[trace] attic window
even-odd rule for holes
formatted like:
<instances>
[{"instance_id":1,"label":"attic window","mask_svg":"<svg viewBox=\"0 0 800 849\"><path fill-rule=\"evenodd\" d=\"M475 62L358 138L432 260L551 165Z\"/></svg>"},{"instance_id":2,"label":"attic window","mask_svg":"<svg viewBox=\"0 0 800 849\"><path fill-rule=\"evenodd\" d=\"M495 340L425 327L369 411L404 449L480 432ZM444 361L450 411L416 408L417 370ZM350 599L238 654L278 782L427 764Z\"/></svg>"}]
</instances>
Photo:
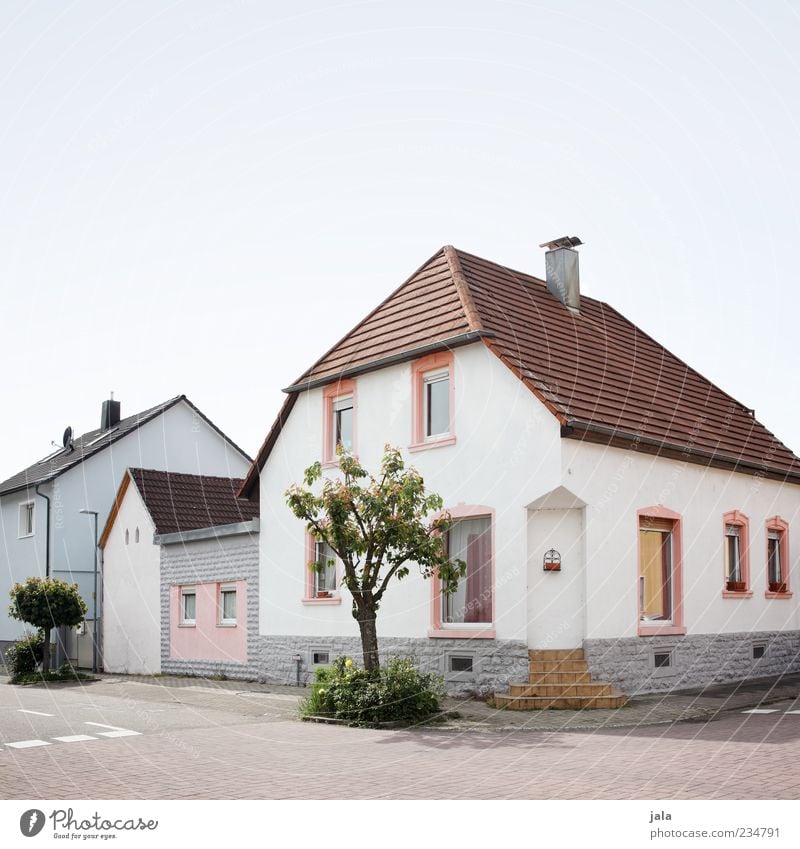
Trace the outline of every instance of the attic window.
<instances>
[{"instance_id":1,"label":"attic window","mask_svg":"<svg viewBox=\"0 0 800 849\"><path fill-rule=\"evenodd\" d=\"M111 434L115 432L120 428L115 427L102 433L89 442L87 443L86 447L92 446Z\"/></svg>"}]
</instances>

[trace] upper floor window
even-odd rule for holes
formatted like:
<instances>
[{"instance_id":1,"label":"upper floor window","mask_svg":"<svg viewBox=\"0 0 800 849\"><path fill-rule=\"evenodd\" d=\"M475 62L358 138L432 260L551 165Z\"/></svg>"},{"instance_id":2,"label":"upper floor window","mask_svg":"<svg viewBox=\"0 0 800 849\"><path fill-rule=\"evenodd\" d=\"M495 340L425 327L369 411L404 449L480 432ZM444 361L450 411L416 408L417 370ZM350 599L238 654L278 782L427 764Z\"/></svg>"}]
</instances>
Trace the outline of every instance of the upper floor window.
<instances>
[{"instance_id":1,"label":"upper floor window","mask_svg":"<svg viewBox=\"0 0 800 849\"><path fill-rule=\"evenodd\" d=\"M336 463L338 449L351 453L355 453L356 409L356 401L355 380L342 380L325 388L323 392L324 419L323 426L323 463Z\"/></svg>"},{"instance_id":2,"label":"upper floor window","mask_svg":"<svg viewBox=\"0 0 800 849\"><path fill-rule=\"evenodd\" d=\"M452 444L455 440L454 425L453 356L451 352L441 352L418 360L412 366L412 449Z\"/></svg>"},{"instance_id":3,"label":"upper floor window","mask_svg":"<svg viewBox=\"0 0 800 849\"><path fill-rule=\"evenodd\" d=\"M733 593L750 595L749 554L749 522L747 516L737 510L724 513L724 535L723 542L724 546L725 594Z\"/></svg>"},{"instance_id":4,"label":"upper floor window","mask_svg":"<svg viewBox=\"0 0 800 849\"><path fill-rule=\"evenodd\" d=\"M19 530L18 535L20 538L33 536L34 532L34 521L35 503L32 501L20 504L19 511Z\"/></svg>"},{"instance_id":5,"label":"upper floor window","mask_svg":"<svg viewBox=\"0 0 800 849\"><path fill-rule=\"evenodd\" d=\"M788 535L789 527L787 522L777 515L766 522L767 541L767 570L768 594L790 595L789 586L789 542Z\"/></svg>"}]
</instances>

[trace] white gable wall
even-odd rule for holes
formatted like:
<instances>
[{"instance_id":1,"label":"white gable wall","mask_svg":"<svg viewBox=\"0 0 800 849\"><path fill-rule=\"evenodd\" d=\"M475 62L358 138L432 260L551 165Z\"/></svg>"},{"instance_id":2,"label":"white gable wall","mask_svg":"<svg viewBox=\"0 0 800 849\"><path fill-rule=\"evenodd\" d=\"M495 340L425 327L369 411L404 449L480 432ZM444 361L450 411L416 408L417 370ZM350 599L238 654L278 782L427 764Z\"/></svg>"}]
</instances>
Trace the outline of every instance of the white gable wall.
<instances>
[{"instance_id":1,"label":"white gable wall","mask_svg":"<svg viewBox=\"0 0 800 849\"><path fill-rule=\"evenodd\" d=\"M497 639L526 640L526 530L527 512L524 505L561 483L559 423L507 368L480 343L454 350L455 445L408 453L411 436L411 366L407 362L357 377L356 451L365 468L376 473L385 443L403 448L406 460L423 474L427 488L441 495L447 509L462 504L484 506L495 509L495 595ZM339 605L302 605L305 576L305 529L286 507L285 491L292 482L302 483L303 470L319 458L322 450L323 407L322 389L301 394L261 474L261 573L260 632L265 635L358 635L347 598ZM431 586L413 568L409 577L389 588L379 611L378 630L380 637L426 637L431 617Z\"/></svg>"},{"instance_id":2,"label":"white gable wall","mask_svg":"<svg viewBox=\"0 0 800 849\"><path fill-rule=\"evenodd\" d=\"M105 545L103 563L103 668L109 672L140 674L154 674L160 672L161 648L160 571L160 546L153 543L154 525L135 485L131 482L126 491ZM139 531L139 541L135 540L137 527Z\"/></svg>"}]
</instances>

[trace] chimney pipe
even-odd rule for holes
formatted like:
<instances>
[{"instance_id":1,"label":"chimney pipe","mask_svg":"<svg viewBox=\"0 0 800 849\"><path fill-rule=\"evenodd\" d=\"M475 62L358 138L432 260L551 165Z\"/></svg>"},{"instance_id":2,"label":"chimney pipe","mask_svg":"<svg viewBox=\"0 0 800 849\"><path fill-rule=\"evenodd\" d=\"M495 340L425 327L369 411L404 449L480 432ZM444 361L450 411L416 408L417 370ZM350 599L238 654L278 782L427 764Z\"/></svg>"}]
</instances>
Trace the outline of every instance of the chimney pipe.
<instances>
[{"instance_id":1,"label":"chimney pipe","mask_svg":"<svg viewBox=\"0 0 800 849\"><path fill-rule=\"evenodd\" d=\"M102 403L101 416L101 431L108 431L119 423L121 416L121 405L119 401L113 400L113 393L111 393L111 399Z\"/></svg>"},{"instance_id":2,"label":"chimney pipe","mask_svg":"<svg viewBox=\"0 0 800 849\"><path fill-rule=\"evenodd\" d=\"M546 282L548 290L564 304L570 311L578 313L580 309L579 257L574 248L583 243L577 236L560 238L540 245L548 250L545 254Z\"/></svg>"}]
</instances>

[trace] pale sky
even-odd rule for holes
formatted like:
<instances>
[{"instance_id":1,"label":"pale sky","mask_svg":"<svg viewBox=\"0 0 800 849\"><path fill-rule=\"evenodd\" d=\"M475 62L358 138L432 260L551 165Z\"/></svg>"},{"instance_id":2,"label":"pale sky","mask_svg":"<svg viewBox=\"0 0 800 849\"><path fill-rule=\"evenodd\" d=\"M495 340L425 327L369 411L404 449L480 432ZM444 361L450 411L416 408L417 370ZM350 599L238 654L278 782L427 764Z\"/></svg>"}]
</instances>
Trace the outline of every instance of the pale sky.
<instances>
[{"instance_id":1,"label":"pale sky","mask_svg":"<svg viewBox=\"0 0 800 849\"><path fill-rule=\"evenodd\" d=\"M248 453L255 454L282 401L281 390L444 243L542 277L545 265L539 243L565 234L581 236L582 291L607 302L746 405L791 448L800 452L800 410L795 389L800 118L800 6L780 0L679 2L488 2L253 2L24 2L4 0L0 6L0 282L0 347L5 368L0 479L47 455L68 424L79 433L98 427L101 401L113 390L126 416L183 392Z\"/></svg>"}]
</instances>

